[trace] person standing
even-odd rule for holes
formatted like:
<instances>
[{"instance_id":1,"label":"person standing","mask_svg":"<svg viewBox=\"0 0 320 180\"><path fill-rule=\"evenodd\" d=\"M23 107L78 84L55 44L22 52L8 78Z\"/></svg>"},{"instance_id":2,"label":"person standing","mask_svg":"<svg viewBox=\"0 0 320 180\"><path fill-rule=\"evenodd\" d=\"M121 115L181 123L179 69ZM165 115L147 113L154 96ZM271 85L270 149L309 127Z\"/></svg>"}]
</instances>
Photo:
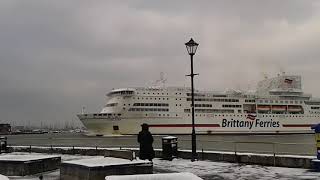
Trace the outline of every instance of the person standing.
<instances>
[{"instance_id":1,"label":"person standing","mask_svg":"<svg viewBox=\"0 0 320 180\"><path fill-rule=\"evenodd\" d=\"M154 140L152 134L150 133L148 124L144 123L141 125L142 129L139 133L138 136L138 141L140 144L139 158L143 160L148 159L150 162L155 157L155 153L152 144Z\"/></svg>"}]
</instances>

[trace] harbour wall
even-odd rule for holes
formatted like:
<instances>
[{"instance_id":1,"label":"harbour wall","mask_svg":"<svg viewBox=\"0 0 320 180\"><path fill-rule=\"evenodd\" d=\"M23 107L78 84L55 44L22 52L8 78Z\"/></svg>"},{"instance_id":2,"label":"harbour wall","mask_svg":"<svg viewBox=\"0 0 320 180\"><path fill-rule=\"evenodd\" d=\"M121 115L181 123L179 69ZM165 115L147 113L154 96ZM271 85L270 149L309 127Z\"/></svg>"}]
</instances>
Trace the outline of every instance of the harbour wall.
<instances>
[{"instance_id":1,"label":"harbour wall","mask_svg":"<svg viewBox=\"0 0 320 180\"><path fill-rule=\"evenodd\" d=\"M283 155L267 154L245 153L226 152L208 151L197 151L198 160L205 160L223 162L237 163L257 165L270 166L312 169L312 159L316 159L316 156ZM120 148L122 149L111 148L73 147L57 147L49 146L51 147L29 146L11 146L7 149L11 152L29 152L54 154L74 154L94 156L98 155L103 156L120 157L118 158L134 159L139 154L139 150L135 148ZM177 155L178 158L191 159L191 151L187 150L178 150ZM156 149L155 154L157 158L162 158L162 149Z\"/></svg>"}]
</instances>

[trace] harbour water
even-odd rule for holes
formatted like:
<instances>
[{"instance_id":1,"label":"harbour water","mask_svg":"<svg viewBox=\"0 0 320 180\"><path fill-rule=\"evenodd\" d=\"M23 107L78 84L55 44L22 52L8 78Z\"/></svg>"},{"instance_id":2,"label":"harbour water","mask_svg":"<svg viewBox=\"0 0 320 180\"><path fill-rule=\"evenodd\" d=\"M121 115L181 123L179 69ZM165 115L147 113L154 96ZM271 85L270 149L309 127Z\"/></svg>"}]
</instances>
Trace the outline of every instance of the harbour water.
<instances>
[{"instance_id":1,"label":"harbour water","mask_svg":"<svg viewBox=\"0 0 320 180\"><path fill-rule=\"evenodd\" d=\"M197 149L207 151L229 151L244 152L282 154L305 155L315 155L316 153L315 139L313 134L286 134L280 135L197 135ZM8 145L25 146L64 146L87 147L117 147L138 148L139 144L137 143L136 136L103 136L105 137L88 136L78 133L50 133L46 134L32 134L12 135L8 135ZM178 135L178 145L179 149L191 149L191 136L187 135ZM154 144L154 148L162 149L162 136L154 136L155 141Z\"/></svg>"}]
</instances>

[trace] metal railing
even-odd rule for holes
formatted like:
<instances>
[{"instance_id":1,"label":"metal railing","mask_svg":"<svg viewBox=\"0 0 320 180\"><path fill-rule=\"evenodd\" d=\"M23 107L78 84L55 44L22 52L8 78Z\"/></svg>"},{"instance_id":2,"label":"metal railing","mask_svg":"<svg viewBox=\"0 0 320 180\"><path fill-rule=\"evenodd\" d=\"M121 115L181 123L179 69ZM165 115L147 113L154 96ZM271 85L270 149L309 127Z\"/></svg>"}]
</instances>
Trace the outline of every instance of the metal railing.
<instances>
[{"instance_id":1,"label":"metal railing","mask_svg":"<svg viewBox=\"0 0 320 180\"><path fill-rule=\"evenodd\" d=\"M270 142L270 138L268 141L258 141L216 140L205 140L197 139L197 151L219 151L223 152L246 153L273 154L276 155L301 155L316 156L316 144L309 140L305 143L300 143L301 141L296 143ZM105 141L107 139L101 138L90 138L89 141L80 141L84 138L59 138L52 137L48 138L33 139L31 138L27 139L29 142L24 141L24 142L19 141L15 142L9 142L11 146L27 145L28 146L41 146L68 147L75 147L79 148L84 147L113 148L139 148L139 144L137 143L135 138L129 137L123 137L120 139ZM186 138L178 138L178 146L179 150L187 150L191 149L191 140ZM161 140L160 136L159 138L155 137L154 148L157 149L161 149L162 147Z\"/></svg>"}]
</instances>

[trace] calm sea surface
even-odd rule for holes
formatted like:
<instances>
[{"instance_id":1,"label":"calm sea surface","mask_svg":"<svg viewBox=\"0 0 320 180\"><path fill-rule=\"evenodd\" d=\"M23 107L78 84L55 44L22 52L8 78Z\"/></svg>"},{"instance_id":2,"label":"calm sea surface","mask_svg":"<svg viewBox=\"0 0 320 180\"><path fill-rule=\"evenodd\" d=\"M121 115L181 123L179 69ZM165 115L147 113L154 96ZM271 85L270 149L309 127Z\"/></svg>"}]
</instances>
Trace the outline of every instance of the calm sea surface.
<instances>
[{"instance_id":1,"label":"calm sea surface","mask_svg":"<svg viewBox=\"0 0 320 180\"><path fill-rule=\"evenodd\" d=\"M315 155L316 153L315 138L313 134L291 134L287 135L197 135L197 149L207 151L229 151L261 153L292 154L297 155ZM82 134L70 133L51 133L47 134L39 134L17 135L8 135L8 145L43 146L64 146L87 147L119 147L137 148L139 145L136 140L136 136L118 136L96 137L90 137ZM179 149L191 149L191 136L185 135L177 135ZM155 141L153 147L162 149L162 136L154 136Z\"/></svg>"}]
</instances>

